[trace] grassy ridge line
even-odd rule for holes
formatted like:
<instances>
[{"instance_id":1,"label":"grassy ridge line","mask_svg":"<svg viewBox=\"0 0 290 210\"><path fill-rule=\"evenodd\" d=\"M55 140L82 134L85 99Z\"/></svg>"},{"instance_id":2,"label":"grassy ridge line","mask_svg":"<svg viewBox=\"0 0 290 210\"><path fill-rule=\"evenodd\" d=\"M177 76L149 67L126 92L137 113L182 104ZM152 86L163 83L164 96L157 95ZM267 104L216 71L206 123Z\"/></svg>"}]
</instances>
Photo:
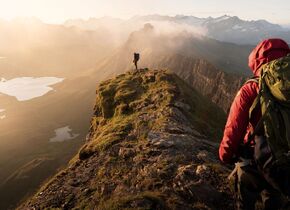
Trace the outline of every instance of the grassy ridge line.
<instances>
[{"instance_id":1,"label":"grassy ridge line","mask_svg":"<svg viewBox=\"0 0 290 210\"><path fill-rule=\"evenodd\" d=\"M193 204L188 204L183 200L184 192L177 187L174 179L179 179L180 174L188 170L192 173L197 170L200 160L191 159L194 153L199 157L199 150L206 148L208 152L214 154L216 149L211 142L205 140L209 136L213 139L219 135L225 117L222 111L207 99L200 95L176 75L164 70L152 70L143 69L136 71L132 71L101 83L98 88L95 108L88 139L77 155L71 161L68 167L59 173L45 185L19 209L26 207L30 209L35 208L58 208L69 209L73 208L88 209L132 209L127 206L138 205L144 206L136 209L146 209L147 204L156 209L166 209L171 205L178 206L182 204L192 206L206 206L194 195ZM219 176L220 171L213 158L207 165L213 176ZM207 190L215 191L210 186ZM202 190L204 186L196 186ZM175 194L167 194L173 190ZM174 189L168 190L173 185ZM213 183L217 182L215 177ZM191 177L190 181L195 181ZM196 181L192 184L196 185Z\"/></svg>"}]
</instances>

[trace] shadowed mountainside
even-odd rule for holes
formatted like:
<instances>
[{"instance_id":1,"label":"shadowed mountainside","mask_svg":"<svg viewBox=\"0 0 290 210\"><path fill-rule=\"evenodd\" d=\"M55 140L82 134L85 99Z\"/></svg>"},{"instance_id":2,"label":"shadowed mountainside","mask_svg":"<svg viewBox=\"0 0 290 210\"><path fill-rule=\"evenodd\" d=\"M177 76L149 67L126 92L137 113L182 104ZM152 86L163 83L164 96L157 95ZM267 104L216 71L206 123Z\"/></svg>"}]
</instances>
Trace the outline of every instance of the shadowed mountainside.
<instances>
[{"instance_id":1,"label":"shadowed mountainside","mask_svg":"<svg viewBox=\"0 0 290 210\"><path fill-rule=\"evenodd\" d=\"M173 55L153 56L152 55L152 59L149 63L148 67L154 69L164 68L169 69L175 73L191 86L204 96L208 98L222 109L227 113L229 109L233 99L237 91L245 81L245 77L227 73L218 69L206 60L197 58L187 57L177 54Z\"/></svg>"},{"instance_id":2,"label":"shadowed mountainside","mask_svg":"<svg viewBox=\"0 0 290 210\"><path fill-rule=\"evenodd\" d=\"M33 197L26 201L19 209L32 209L55 208L70 209L74 208L107 210L122 209L213 209L233 209L230 189L226 188L226 174L230 171L219 163L217 156L217 144L212 141L221 134L222 126L225 120L225 114L215 105L198 93L176 75L162 70L150 71L146 69L119 75L115 78L102 82L98 88L95 108L87 141L76 156L70 162L67 168L61 171L41 188Z\"/></svg>"}]
</instances>

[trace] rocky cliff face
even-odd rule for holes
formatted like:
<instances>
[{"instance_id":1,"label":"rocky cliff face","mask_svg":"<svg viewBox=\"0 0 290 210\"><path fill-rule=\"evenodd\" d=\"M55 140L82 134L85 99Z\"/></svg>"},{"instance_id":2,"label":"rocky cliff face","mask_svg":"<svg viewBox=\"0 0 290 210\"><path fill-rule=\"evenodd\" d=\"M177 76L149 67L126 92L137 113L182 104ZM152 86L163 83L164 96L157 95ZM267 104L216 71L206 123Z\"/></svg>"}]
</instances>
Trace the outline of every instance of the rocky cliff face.
<instances>
[{"instance_id":1,"label":"rocky cliff face","mask_svg":"<svg viewBox=\"0 0 290 210\"><path fill-rule=\"evenodd\" d=\"M61 171L47 183L32 197L18 209L43 209L48 208L73 209L96 209L100 210L143 209L161 210L170 209L182 210L201 209L233 209L231 192L227 187L227 175L230 171L219 163L217 156L217 144L211 140L220 135L225 119L224 113L209 100L203 97L177 76L166 71L161 70L157 71L140 70L119 75L115 78L101 83L98 88L95 109L86 143L75 157L69 164L67 168Z\"/></svg>"},{"instance_id":2,"label":"rocky cliff face","mask_svg":"<svg viewBox=\"0 0 290 210\"><path fill-rule=\"evenodd\" d=\"M243 77L228 74L215 68L215 67L206 61L198 58L195 62L191 70L187 75L180 72L179 75L183 78L197 90L205 96L209 98L227 113L229 109L234 97L239 89L242 85L245 80Z\"/></svg>"},{"instance_id":3,"label":"rocky cliff face","mask_svg":"<svg viewBox=\"0 0 290 210\"><path fill-rule=\"evenodd\" d=\"M222 109L227 113L229 109L233 99L238 90L242 85L245 81L245 77L235 75L224 72L218 69L206 60L198 58L188 57L177 54L173 54L169 55L165 55L151 56L148 60L149 68L164 68L169 69L175 73L183 79L190 85L200 93L204 96L208 98Z\"/></svg>"}]
</instances>

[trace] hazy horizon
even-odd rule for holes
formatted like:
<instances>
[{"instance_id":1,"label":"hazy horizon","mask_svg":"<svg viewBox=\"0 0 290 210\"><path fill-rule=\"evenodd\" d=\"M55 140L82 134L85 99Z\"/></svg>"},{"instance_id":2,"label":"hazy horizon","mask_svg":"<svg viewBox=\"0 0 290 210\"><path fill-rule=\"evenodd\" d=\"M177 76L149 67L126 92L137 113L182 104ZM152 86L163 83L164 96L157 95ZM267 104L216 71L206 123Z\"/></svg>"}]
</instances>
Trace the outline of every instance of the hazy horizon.
<instances>
[{"instance_id":1,"label":"hazy horizon","mask_svg":"<svg viewBox=\"0 0 290 210\"><path fill-rule=\"evenodd\" d=\"M200 17L218 17L224 15L237 16L245 20L255 20L264 19L270 22L285 25L290 24L290 6L288 6L286 0L270 0L265 3L265 1L259 0L253 2L249 0L245 0L241 2L237 2L233 5L231 1L227 0L221 0L217 2L213 2L210 0L197 1L187 0L180 1L174 0L159 0L158 2L151 0L144 2L129 0L110 0L106 1L96 0L87 0L83 1L79 0L70 1L66 0L53 0L49 1L45 0L30 0L24 1L12 0L8 2L3 0L0 0L0 18L3 19L10 20L19 17L35 17L47 23L55 23L60 24L69 19L77 19L100 18L106 16L114 17L124 19L128 19L136 15L149 15L154 14L174 16L177 15L184 15Z\"/></svg>"},{"instance_id":2,"label":"hazy horizon","mask_svg":"<svg viewBox=\"0 0 290 210\"><path fill-rule=\"evenodd\" d=\"M155 15L172 17L181 16L186 16L190 17L190 16L198 18L217 18L221 17L226 16L234 17L235 16L239 18L244 21L255 21L264 20L268 22L273 24L277 24L286 29L290 29L290 20L289 23L279 23L273 22L267 19L245 19L239 16L234 15L224 14L216 16L204 16L206 17L200 16L191 15L177 14L173 15L159 14L155 14L151 13L153 14L139 15L134 15L130 17L126 18L119 17L106 15L104 16L93 16L85 18L80 17L78 18L69 18L64 20L60 22L51 22L35 16L21 16L10 18L6 18L0 17L0 21L4 21L9 22L18 21L18 20L22 21L28 20L28 22L32 20L39 21L45 24L58 25L64 25L69 21L80 20L84 21L88 21L91 19L96 19L109 18L118 20L123 21L127 21L135 17L149 16L153 16ZM0 60L6 58L0 56Z\"/></svg>"}]
</instances>

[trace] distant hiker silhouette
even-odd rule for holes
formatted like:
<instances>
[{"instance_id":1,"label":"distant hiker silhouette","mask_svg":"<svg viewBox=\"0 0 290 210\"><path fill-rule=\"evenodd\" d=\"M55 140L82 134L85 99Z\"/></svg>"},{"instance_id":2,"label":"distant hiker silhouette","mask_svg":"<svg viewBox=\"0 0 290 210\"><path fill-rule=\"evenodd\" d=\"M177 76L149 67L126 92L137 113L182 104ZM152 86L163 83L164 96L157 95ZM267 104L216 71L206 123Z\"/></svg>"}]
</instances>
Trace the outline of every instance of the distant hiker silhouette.
<instances>
[{"instance_id":1,"label":"distant hiker silhouette","mask_svg":"<svg viewBox=\"0 0 290 210\"><path fill-rule=\"evenodd\" d=\"M134 58L133 62L137 71L138 68L138 62L140 58L140 54L138 53L134 53Z\"/></svg>"}]
</instances>

